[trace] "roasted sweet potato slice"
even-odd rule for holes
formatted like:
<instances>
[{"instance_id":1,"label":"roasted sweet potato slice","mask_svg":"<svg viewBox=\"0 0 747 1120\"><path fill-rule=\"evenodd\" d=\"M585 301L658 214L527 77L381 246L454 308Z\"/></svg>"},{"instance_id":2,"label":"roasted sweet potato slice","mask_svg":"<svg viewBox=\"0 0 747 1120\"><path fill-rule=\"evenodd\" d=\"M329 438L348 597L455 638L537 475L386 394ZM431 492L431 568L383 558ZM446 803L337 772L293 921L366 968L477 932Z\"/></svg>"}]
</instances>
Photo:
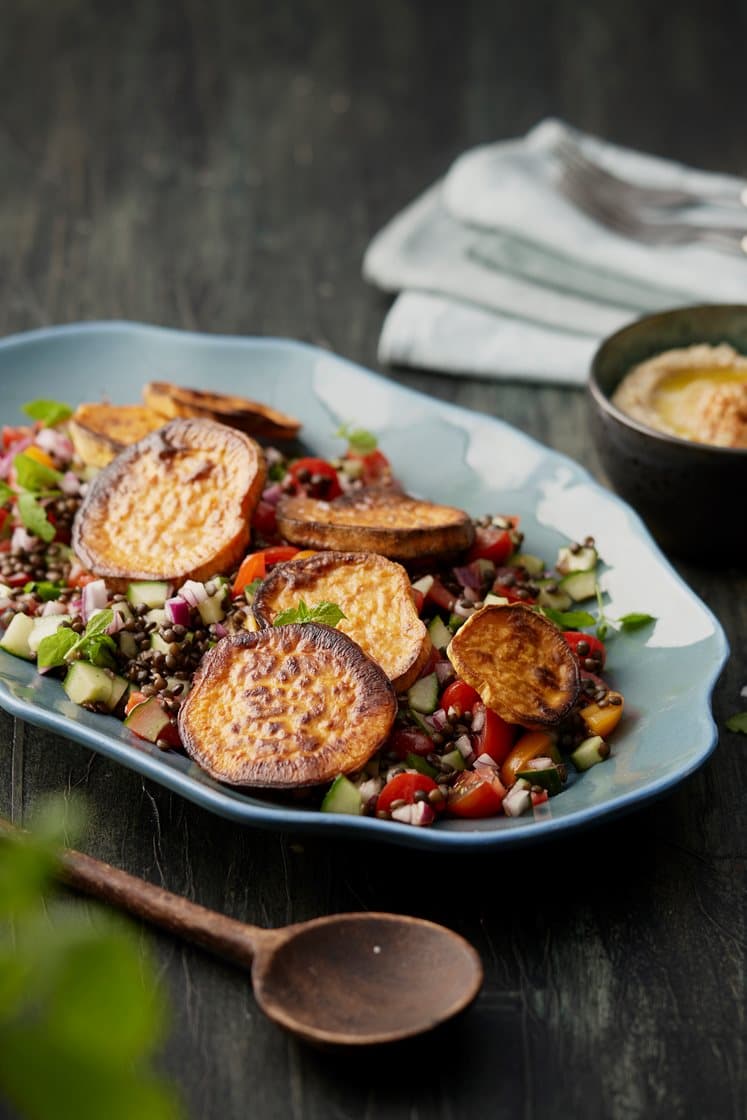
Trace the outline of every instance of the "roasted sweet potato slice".
<instances>
[{"instance_id":1,"label":"roasted sweet potato slice","mask_svg":"<svg viewBox=\"0 0 747 1120\"><path fill-rule=\"evenodd\" d=\"M162 415L142 405L115 405L104 403L85 403L78 406L69 422L70 435L78 457L87 465L99 468L105 466L127 446L138 441L167 422Z\"/></svg>"},{"instance_id":2,"label":"roasted sweet potato slice","mask_svg":"<svg viewBox=\"0 0 747 1120\"><path fill-rule=\"evenodd\" d=\"M428 633L415 608L407 572L398 564L374 553L345 553L331 551L276 565L255 595L254 612L261 625L269 626L280 611L297 606L300 598L310 605L326 601L336 603L346 615L336 627L355 640L361 648L380 665L397 692L408 688L417 677L431 650L431 643Z\"/></svg>"},{"instance_id":3,"label":"roasted sweet potato slice","mask_svg":"<svg viewBox=\"0 0 747 1120\"><path fill-rule=\"evenodd\" d=\"M72 544L76 555L88 570L113 581L165 579L179 584L188 578L201 579L232 568L244 554L250 538L249 522L263 487L266 474L264 456L258 445L247 435L208 420L175 420L126 449L94 478L74 520Z\"/></svg>"},{"instance_id":4,"label":"roasted sweet potato slice","mask_svg":"<svg viewBox=\"0 0 747 1120\"><path fill-rule=\"evenodd\" d=\"M286 440L295 438L302 424L295 418L265 404L234 395L186 388L167 382L148 382L143 389L143 396L147 406L167 418L192 417L212 419L250 434L269 439Z\"/></svg>"},{"instance_id":5,"label":"roasted sweet potato slice","mask_svg":"<svg viewBox=\"0 0 747 1120\"><path fill-rule=\"evenodd\" d=\"M559 630L548 620L527 606L517 604L506 606L487 606L470 617L456 633L448 646L447 654L458 676L477 690L485 704L509 722L532 728L541 728L555 725L570 712L578 696L580 683L577 661L570 647Z\"/></svg>"},{"instance_id":6,"label":"roasted sweet potato slice","mask_svg":"<svg viewBox=\"0 0 747 1120\"><path fill-rule=\"evenodd\" d=\"M204 657L191 690L179 713L179 729L187 754L214 778L235 785L277 788L303 787L327 782L338 774L359 770L388 737L397 709L395 693L383 670L346 635L330 627L310 623L275 627L222 640Z\"/></svg>"},{"instance_id":7,"label":"roasted sweet potato slice","mask_svg":"<svg viewBox=\"0 0 747 1120\"><path fill-rule=\"evenodd\" d=\"M432 556L459 552L471 544L474 537L474 527L469 515L460 509L417 499L390 488L371 488L326 502L304 496L286 497L278 504L277 515L278 527L283 537L296 544L306 547L377 553L396 560L408 560L427 555Z\"/></svg>"}]
</instances>

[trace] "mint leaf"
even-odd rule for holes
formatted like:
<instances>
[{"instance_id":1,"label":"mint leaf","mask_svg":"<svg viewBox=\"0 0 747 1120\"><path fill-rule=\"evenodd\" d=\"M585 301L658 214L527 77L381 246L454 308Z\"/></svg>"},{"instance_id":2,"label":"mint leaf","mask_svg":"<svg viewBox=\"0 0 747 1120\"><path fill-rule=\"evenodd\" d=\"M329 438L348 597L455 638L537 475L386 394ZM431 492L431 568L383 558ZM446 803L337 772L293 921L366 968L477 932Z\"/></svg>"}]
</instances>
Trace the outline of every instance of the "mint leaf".
<instances>
[{"instance_id":1,"label":"mint leaf","mask_svg":"<svg viewBox=\"0 0 747 1120\"><path fill-rule=\"evenodd\" d=\"M247 585L244 589L245 598L250 601L264 582L262 578L257 578Z\"/></svg>"},{"instance_id":2,"label":"mint leaf","mask_svg":"<svg viewBox=\"0 0 747 1120\"><path fill-rule=\"evenodd\" d=\"M82 657L93 665L105 668L116 668L115 654L117 647L112 637L104 634L99 634L86 639L80 648Z\"/></svg>"},{"instance_id":3,"label":"mint leaf","mask_svg":"<svg viewBox=\"0 0 747 1120\"><path fill-rule=\"evenodd\" d=\"M274 620L273 625L278 626L296 623L306 623L311 622L323 624L333 627L346 617L338 605L325 601L309 608L302 598L296 608L289 608L279 613Z\"/></svg>"},{"instance_id":4,"label":"mint leaf","mask_svg":"<svg viewBox=\"0 0 747 1120\"><path fill-rule=\"evenodd\" d=\"M3 481L0 481L0 507L11 501L15 494L14 490L9 485Z\"/></svg>"},{"instance_id":5,"label":"mint leaf","mask_svg":"<svg viewBox=\"0 0 747 1120\"><path fill-rule=\"evenodd\" d=\"M73 630L66 626L61 626L57 631L41 640L37 653L37 667L42 668L49 668L61 666L66 664L66 654L77 644L79 636Z\"/></svg>"},{"instance_id":6,"label":"mint leaf","mask_svg":"<svg viewBox=\"0 0 747 1120\"><path fill-rule=\"evenodd\" d=\"M335 434L338 438L343 438L347 440L349 449L359 454L366 454L371 452L376 449L378 445L378 441L376 436L368 430L361 428L352 428L348 425L344 424L339 427Z\"/></svg>"},{"instance_id":7,"label":"mint leaf","mask_svg":"<svg viewBox=\"0 0 747 1120\"><path fill-rule=\"evenodd\" d=\"M269 465L268 472L268 480L272 482L277 481L281 481L287 473L287 469L284 463L278 462L274 462Z\"/></svg>"},{"instance_id":8,"label":"mint leaf","mask_svg":"<svg viewBox=\"0 0 747 1120\"><path fill-rule=\"evenodd\" d=\"M734 732L740 732L747 735L747 712L742 712L734 715L727 719L726 724L727 729Z\"/></svg>"},{"instance_id":9,"label":"mint leaf","mask_svg":"<svg viewBox=\"0 0 747 1120\"><path fill-rule=\"evenodd\" d=\"M28 491L38 491L56 488L59 484L62 476L59 472L40 463L30 456L22 452L16 455L13 460L13 464L16 474L18 485Z\"/></svg>"},{"instance_id":10,"label":"mint leaf","mask_svg":"<svg viewBox=\"0 0 747 1120\"><path fill-rule=\"evenodd\" d=\"M52 426L70 417L73 410L66 404L52 400L44 399L38 399L27 403L22 406L22 411L31 418L40 422L47 426Z\"/></svg>"},{"instance_id":11,"label":"mint leaf","mask_svg":"<svg viewBox=\"0 0 747 1120\"><path fill-rule=\"evenodd\" d=\"M32 534L49 543L54 539L56 531L54 527L48 519L45 510L34 495L30 493L24 493L18 497L18 512L23 526Z\"/></svg>"},{"instance_id":12,"label":"mint leaf","mask_svg":"<svg viewBox=\"0 0 747 1120\"><path fill-rule=\"evenodd\" d=\"M633 612L621 617L617 620L623 631L634 631L656 621L656 617L645 613L641 613Z\"/></svg>"},{"instance_id":13,"label":"mint leaf","mask_svg":"<svg viewBox=\"0 0 747 1120\"><path fill-rule=\"evenodd\" d=\"M24 585L23 592L26 594L33 593L44 602L53 601L58 600L64 587L63 581L30 581Z\"/></svg>"},{"instance_id":14,"label":"mint leaf","mask_svg":"<svg viewBox=\"0 0 747 1120\"><path fill-rule=\"evenodd\" d=\"M562 612L553 608L545 607L541 607L542 613L562 629L577 629L584 627L593 626L596 620L593 615L586 611L572 611Z\"/></svg>"}]
</instances>

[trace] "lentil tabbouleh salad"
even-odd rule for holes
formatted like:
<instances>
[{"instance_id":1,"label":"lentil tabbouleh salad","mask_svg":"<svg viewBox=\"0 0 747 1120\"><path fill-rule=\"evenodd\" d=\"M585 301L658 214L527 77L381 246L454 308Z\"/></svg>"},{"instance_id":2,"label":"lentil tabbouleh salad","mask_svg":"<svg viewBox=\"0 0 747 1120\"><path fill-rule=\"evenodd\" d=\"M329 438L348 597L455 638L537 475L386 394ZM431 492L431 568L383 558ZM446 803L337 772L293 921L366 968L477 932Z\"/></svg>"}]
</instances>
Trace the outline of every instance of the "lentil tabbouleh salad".
<instances>
[{"instance_id":1,"label":"lentil tabbouleh salad","mask_svg":"<svg viewBox=\"0 0 747 1120\"><path fill-rule=\"evenodd\" d=\"M260 448L252 436L264 433L252 419L263 406L220 408L221 394L210 394L210 406L196 399L128 434L129 416L109 405L116 418L116 440L109 420L82 436L71 408L48 400L25 406L32 423L2 429L0 483L0 648L59 678L70 700L117 718L133 733L164 751L185 751L209 773L231 785L294 792L326 812L369 815L424 827L442 815L470 818L528 814L562 791L570 765L580 772L607 759L624 698L603 677L609 628L637 629L654 622L647 614L606 620L598 577L600 562L593 538L567 543L550 564L526 549L517 517L502 514L477 517L405 495L371 433L341 428L344 450L338 458L290 457L273 445ZM116 534L133 495L147 507L140 541L117 550ZM212 543L206 554L194 545L196 515ZM158 550L178 552L182 563L170 568ZM104 546L101 526L108 517L113 540ZM281 414L274 414L273 433L282 439Z\"/></svg>"}]
</instances>

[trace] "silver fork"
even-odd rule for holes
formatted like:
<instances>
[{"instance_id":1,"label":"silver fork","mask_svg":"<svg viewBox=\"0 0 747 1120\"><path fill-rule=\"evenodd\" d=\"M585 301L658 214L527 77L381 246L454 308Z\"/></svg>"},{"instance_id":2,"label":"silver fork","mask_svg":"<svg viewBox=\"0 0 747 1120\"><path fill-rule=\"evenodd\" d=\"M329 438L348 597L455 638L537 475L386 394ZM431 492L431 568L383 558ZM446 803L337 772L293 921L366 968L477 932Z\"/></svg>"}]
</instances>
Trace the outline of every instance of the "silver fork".
<instances>
[{"instance_id":1,"label":"silver fork","mask_svg":"<svg viewBox=\"0 0 747 1120\"><path fill-rule=\"evenodd\" d=\"M674 210L696 205L711 204L733 206L747 209L747 186L738 191L725 192L722 188L705 194L685 189L641 185L619 177L587 156L571 138L561 138L552 150L563 168L587 180L589 187L624 206L645 208L653 210Z\"/></svg>"},{"instance_id":2,"label":"silver fork","mask_svg":"<svg viewBox=\"0 0 747 1120\"><path fill-rule=\"evenodd\" d=\"M707 243L718 249L747 256L747 214L744 227L712 226L665 219L658 220L643 216L629 203L622 204L619 196L613 198L610 193L599 189L595 182L574 166L568 165L563 168L557 184L561 191L580 209L599 223L616 232L650 245L682 245L697 242Z\"/></svg>"}]
</instances>

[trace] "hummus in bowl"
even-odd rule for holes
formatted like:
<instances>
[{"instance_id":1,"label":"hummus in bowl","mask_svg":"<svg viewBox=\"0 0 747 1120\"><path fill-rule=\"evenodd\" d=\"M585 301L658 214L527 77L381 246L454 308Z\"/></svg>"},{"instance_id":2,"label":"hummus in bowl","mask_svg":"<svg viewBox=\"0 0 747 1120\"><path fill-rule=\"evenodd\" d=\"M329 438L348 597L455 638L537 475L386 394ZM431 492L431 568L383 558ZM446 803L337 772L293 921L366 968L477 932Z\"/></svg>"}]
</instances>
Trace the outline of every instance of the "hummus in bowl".
<instances>
[{"instance_id":1,"label":"hummus in bowl","mask_svg":"<svg viewBox=\"0 0 747 1120\"><path fill-rule=\"evenodd\" d=\"M636 366L627 373L612 396L612 403L632 418L658 431L703 444L736 449L747 449L747 356L739 353L730 345L723 343L719 345L699 344L664 351Z\"/></svg>"}]
</instances>

